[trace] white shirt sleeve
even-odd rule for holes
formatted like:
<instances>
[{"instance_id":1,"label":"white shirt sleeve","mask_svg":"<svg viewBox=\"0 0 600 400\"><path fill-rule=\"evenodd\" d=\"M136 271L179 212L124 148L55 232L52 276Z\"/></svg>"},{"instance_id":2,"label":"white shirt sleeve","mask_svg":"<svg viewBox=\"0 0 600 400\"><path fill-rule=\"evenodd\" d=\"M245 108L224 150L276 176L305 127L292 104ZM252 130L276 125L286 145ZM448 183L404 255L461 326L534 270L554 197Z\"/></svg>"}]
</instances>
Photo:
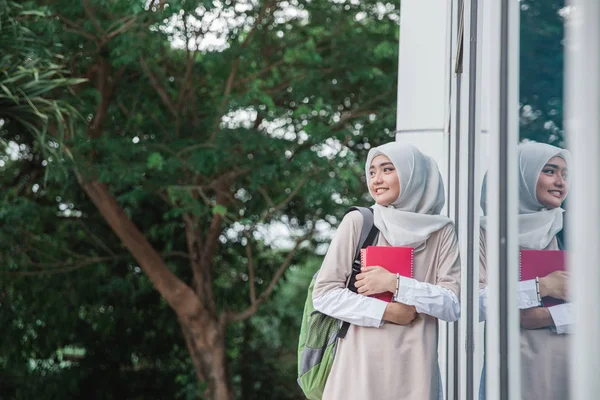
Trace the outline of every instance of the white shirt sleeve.
<instances>
[{"instance_id":1,"label":"white shirt sleeve","mask_svg":"<svg viewBox=\"0 0 600 400\"><path fill-rule=\"evenodd\" d=\"M444 321L452 322L458 320L460 316L460 305L459 300L455 294L449 289L433 284L418 281L414 279L400 276L400 281L398 295L394 297L394 301L415 307L417 312L430 315Z\"/></svg>"},{"instance_id":2,"label":"white shirt sleeve","mask_svg":"<svg viewBox=\"0 0 600 400\"><path fill-rule=\"evenodd\" d=\"M485 287L479 290L479 322L482 322L487 320L487 311L488 293L488 289L489 288Z\"/></svg>"},{"instance_id":3,"label":"white shirt sleeve","mask_svg":"<svg viewBox=\"0 0 600 400\"><path fill-rule=\"evenodd\" d=\"M559 305L548 307L548 308L555 326L551 328L558 334L567 334L572 333L574 324L574 318L573 307L572 303L564 303Z\"/></svg>"},{"instance_id":4,"label":"white shirt sleeve","mask_svg":"<svg viewBox=\"0 0 600 400\"><path fill-rule=\"evenodd\" d=\"M535 279L528 280L519 282L518 287L518 303L519 309L526 309L541 306L540 302L538 301L538 297Z\"/></svg>"},{"instance_id":5,"label":"white shirt sleeve","mask_svg":"<svg viewBox=\"0 0 600 400\"><path fill-rule=\"evenodd\" d=\"M313 298L313 305L316 310L322 313L343 321L356 325L366 327L379 327L383 325L383 315L387 306L387 302L377 299L355 293L346 288L338 288L330 290L318 297Z\"/></svg>"},{"instance_id":6,"label":"white shirt sleeve","mask_svg":"<svg viewBox=\"0 0 600 400\"><path fill-rule=\"evenodd\" d=\"M519 309L526 309L541 306L540 302L538 301L536 284L534 279L530 280L522 281L518 283L518 294L517 301ZM486 321L487 317L488 288L486 287L479 290L479 317L480 322Z\"/></svg>"}]
</instances>

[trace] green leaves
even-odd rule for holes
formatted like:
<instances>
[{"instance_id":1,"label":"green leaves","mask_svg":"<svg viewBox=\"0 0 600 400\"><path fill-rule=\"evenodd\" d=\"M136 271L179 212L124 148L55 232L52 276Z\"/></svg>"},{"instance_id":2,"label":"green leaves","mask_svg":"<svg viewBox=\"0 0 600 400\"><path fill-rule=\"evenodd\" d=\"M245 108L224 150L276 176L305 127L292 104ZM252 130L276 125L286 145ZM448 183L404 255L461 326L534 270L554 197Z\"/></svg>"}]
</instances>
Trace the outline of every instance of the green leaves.
<instances>
[{"instance_id":1,"label":"green leaves","mask_svg":"<svg viewBox=\"0 0 600 400\"><path fill-rule=\"evenodd\" d=\"M154 152L149 155L147 164L149 169L155 169L161 171L163 168L164 164L164 160L161 154L159 153Z\"/></svg>"},{"instance_id":2,"label":"green leaves","mask_svg":"<svg viewBox=\"0 0 600 400\"><path fill-rule=\"evenodd\" d=\"M388 45L397 30L396 22L378 16L376 0L340 5L327 2L298 2L296 16L287 15L282 5L275 4L254 29L260 7L243 9L238 3L205 0L167 1L168 7L145 10L146 2L89 1L87 9L69 0L56 0L47 11L58 18L47 19L37 10L10 27L23 27L23 41L0 42L7 68L0 70L0 99L15 110L1 130L3 141L20 152L17 159L4 158L0 183L0 223L11 228L0 230L0 254L8 255L10 271L34 272L44 268L76 268L40 279L0 279L16 295L11 298L23 327L35 327L38 309L48 333L20 345L21 331L10 328L11 369L16 370L30 358L42 359L68 344L86 349L85 358L72 368L37 368L60 384L49 393L34 385L21 397L78 397L88 389L109 398L171 398L197 395L198 386L177 319L115 233L78 184L77 177L106 184L118 204L181 282L191 285L194 280L187 239L190 227L205 245L199 250L216 249L210 265L216 312L244 310L250 303L248 251L252 252L257 297L261 294L290 252L277 246L287 240L288 232L302 234L319 221L337 219L348 205L360 203L364 143L375 145L388 140L394 124L397 47ZM232 325L228 347L238 398L287 400L298 396L293 365L297 318L306 280L291 276L276 284L276 303L264 302L264 310L249 321L246 333ZM307 246L294 256L293 265L305 266L315 249ZM139 382L155 381L163 390L148 396ZM66 169L59 182L43 176L58 166ZM368 14L359 24L353 17L360 11ZM41 381L25 369L24 380ZM63 58L53 57L47 50L59 49ZM210 22L221 15L228 23ZM397 14L396 5L383 13ZM47 39L43 47L32 40ZM206 38L214 34L216 45Z\"/></svg>"},{"instance_id":3,"label":"green leaves","mask_svg":"<svg viewBox=\"0 0 600 400\"><path fill-rule=\"evenodd\" d=\"M216 215L225 216L227 212L227 208L225 206L218 204L212 208L212 213Z\"/></svg>"}]
</instances>

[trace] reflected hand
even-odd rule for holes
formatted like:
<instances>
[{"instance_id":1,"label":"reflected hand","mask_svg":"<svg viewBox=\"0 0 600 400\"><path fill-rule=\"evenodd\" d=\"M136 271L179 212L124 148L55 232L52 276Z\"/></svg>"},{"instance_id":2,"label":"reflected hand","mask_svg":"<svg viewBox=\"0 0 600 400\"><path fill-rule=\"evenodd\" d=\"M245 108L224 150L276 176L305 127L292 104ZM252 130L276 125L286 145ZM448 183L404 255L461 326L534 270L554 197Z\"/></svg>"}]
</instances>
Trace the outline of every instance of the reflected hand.
<instances>
[{"instance_id":1,"label":"reflected hand","mask_svg":"<svg viewBox=\"0 0 600 400\"><path fill-rule=\"evenodd\" d=\"M390 302L386 307L383 317L384 321L392 323L399 325L408 325L412 323L418 315L414 306L411 306L400 303Z\"/></svg>"},{"instance_id":2,"label":"reflected hand","mask_svg":"<svg viewBox=\"0 0 600 400\"><path fill-rule=\"evenodd\" d=\"M550 313L548 308L542 307L535 307L533 308L520 310L520 322L522 328L531 330L534 329L538 329L546 327L553 325L553 321Z\"/></svg>"},{"instance_id":3,"label":"reflected hand","mask_svg":"<svg viewBox=\"0 0 600 400\"><path fill-rule=\"evenodd\" d=\"M379 266L370 266L361 268L361 273L357 275L355 285L359 294L367 296L386 292L390 292L394 293L396 289L396 282L397 278L396 275Z\"/></svg>"},{"instance_id":4,"label":"reflected hand","mask_svg":"<svg viewBox=\"0 0 600 400\"><path fill-rule=\"evenodd\" d=\"M543 297L549 296L566 301L568 301L568 273L565 271L556 271L551 273L544 277L539 278L539 286L540 296Z\"/></svg>"}]
</instances>

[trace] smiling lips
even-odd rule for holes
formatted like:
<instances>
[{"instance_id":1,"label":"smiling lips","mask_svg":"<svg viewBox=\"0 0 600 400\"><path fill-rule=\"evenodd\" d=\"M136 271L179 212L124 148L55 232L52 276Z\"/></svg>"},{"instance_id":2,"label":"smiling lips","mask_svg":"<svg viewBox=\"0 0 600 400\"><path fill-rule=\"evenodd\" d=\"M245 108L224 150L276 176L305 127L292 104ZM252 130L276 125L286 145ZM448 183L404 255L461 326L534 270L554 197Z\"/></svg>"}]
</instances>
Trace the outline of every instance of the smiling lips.
<instances>
[{"instance_id":1,"label":"smiling lips","mask_svg":"<svg viewBox=\"0 0 600 400\"><path fill-rule=\"evenodd\" d=\"M549 190L548 192L555 197L560 198L562 197L563 192L559 190Z\"/></svg>"},{"instance_id":2,"label":"smiling lips","mask_svg":"<svg viewBox=\"0 0 600 400\"><path fill-rule=\"evenodd\" d=\"M387 191L389 189L385 188L377 188L376 190L375 188L375 193L378 195L383 193Z\"/></svg>"}]
</instances>

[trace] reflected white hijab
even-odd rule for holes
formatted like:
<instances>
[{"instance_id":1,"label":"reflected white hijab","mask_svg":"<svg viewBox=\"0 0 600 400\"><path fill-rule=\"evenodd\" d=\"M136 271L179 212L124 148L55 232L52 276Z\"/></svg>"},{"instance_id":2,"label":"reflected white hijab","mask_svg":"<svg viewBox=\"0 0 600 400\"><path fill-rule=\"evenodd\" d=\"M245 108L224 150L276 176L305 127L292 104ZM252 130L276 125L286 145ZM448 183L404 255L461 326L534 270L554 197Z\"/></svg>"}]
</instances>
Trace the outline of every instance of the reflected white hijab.
<instances>
[{"instance_id":1,"label":"reflected white hijab","mask_svg":"<svg viewBox=\"0 0 600 400\"><path fill-rule=\"evenodd\" d=\"M570 152L560 148L543 143L528 142L520 144L518 148L519 158L519 246L524 248L540 250L546 248L554 237L563 228L563 209L559 207L552 209L548 209L537 200L536 189L540 173L550 159L557 156L563 158L568 166L570 161ZM481 206L486 214L486 192L485 179L481 197ZM487 229L487 218L483 217L480 224L483 229Z\"/></svg>"},{"instance_id":2,"label":"reflected white hijab","mask_svg":"<svg viewBox=\"0 0 600 400\"><path fill-rule=\"evenodd\" d=\"M422 153L413 145L395 142L391 142L369 150L365 166L366 180L370 183L369 169L374 158L382 154L388 157L396 168L400 185L400 194L397 200L387 207L376 204L372 207L374 211L374 223L391 246L408 246L417 248L427 240L432 234L453 221L439 214L445 202L443 182L436 162L430 157ZM369 185L369 192L374 199L375 197Z\"/></svg>"}]
</instances>

